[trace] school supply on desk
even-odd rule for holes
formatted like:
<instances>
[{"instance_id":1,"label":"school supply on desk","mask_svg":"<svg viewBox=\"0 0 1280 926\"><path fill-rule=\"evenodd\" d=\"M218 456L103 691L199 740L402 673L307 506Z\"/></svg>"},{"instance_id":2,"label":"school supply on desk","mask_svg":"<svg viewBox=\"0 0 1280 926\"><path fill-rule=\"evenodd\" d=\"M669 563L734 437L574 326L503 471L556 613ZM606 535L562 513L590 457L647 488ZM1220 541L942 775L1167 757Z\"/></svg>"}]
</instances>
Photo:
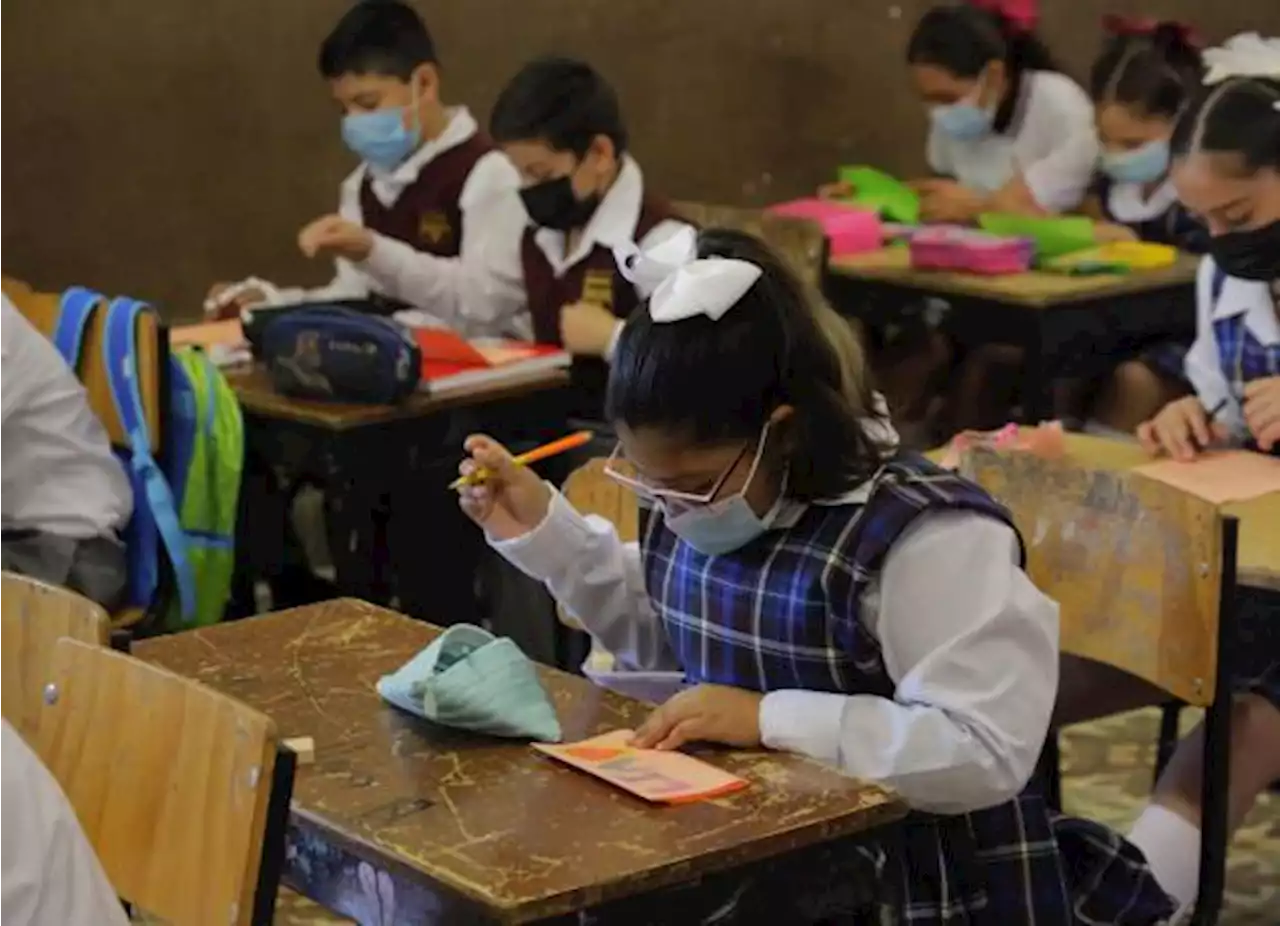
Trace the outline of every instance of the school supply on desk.
<instances>
[{"instance_id":1,"label":"school supply on desk","mask_svg":"<svg viewBox=\"0 0 1280 926\"><path fill-rule=\"evenodd\" d=\"M749 786L747 781L692 756L679 752L635 748L628 745L634 734L631 730L616 730L597 737L571 744L557 745L534 744L534 748L560 761L603 780L651 803L680 804L715 798L737 792Z\"/></svg>"},{"instance_id":2,"label":"school supply on desk","mask_svg":"<svg viewBox=\"0 0 1280 926\"><path fill-rule=\"evenodd\" d=\"M241 311L240 320L246 338L256 356L261 356L262 339L266 330L273 322L295 313L323 307L347 309L364 315L389 317L408 308L405 303L374 294L365 298L361 298L254 305Z\"/></svg>"},{"instance_id":3,"label":"school supply on desk","mask_svg":"<svg viewBox=\"0 0 1280 926\"><path fill-rule=\"evenodd\" d=\"M448 629L395 673L382 677L376 685L379 695L394 706L441 725L503 737L558 742L563 737L555 709L540 682L535 665L510 638L497 637L481 627L459 623Z\"/></svg>"},{"instance_id":4,"label":"school supply on desk","mask_svg":"<svg viewBox=\"0 0 1280 926\"><path fill-rule=\"evenodd\" d=\"M1082 216L1049 216L1041 217L999 213L983 213L978 218L978 228L995 235L1030 239L1034 242L1036 259L1046 261L1071 252L1093 247L1097 244L1093 220Z\"/></svg>"},{"instance_id":5,"label":"school supply on desk","mask_svg":"<svg viewBox=\"0 0 1280 926\"><path fill-rule=\"evenodd\" d=\"M1152 270L1174 265L1179 253L1176 248L1158 243L1135 241L1115 242L1071 252L1042 262L1042 269L1061 273L1076 274L1125 273L1142 270Z\"/></svg>"},{"instance_id":6,"label":"school supply on desk","mask_svg":"<svg viewBox=\"0 0 1280 926\"><path fill-rule=\"evenodd\" d=\"M438 396L508 381L517 381L552 370L567 369L572 363L571 355L558 346L499 339L482 339L468 340L448 328L413 328L413 335L421 355L421 379L420 388Z\"/></svg>"},{"instance_id":7,"label":"school supply on desk","mask_svg":"<svg viewBox=\"0 0 1280 926\"><path fill-rule=\"evenodd\" d=\"M959 468L962 456L967 451L977 447L1002 451L1026 452L1045 459L1059 459L1066 453L1065 433L1060 421L1049 421L1033 427L1010 423L995 431L963 431L952 439L939 465L944 468L954 470Z\"/></svg>"},{"instance_id":8,"label":"school supply on desk","mask_svg":"<svg viewBox=\"0 0 1280 926\"><path fill-rule=\"evenodd\" d=\"M1280 458L1244 450L1211 450L1202 453L1190 462L1164 459L1135 468L1135 472L1174 486L1216 504L1247 500L1271 493L1280 493Z\"/></svg>"},{"instance_id":9,"label":"school supply on desk","mask_svg":"<svg viewBox=\"0 0 1280 926\"><path fill-rule=\"evenodd\" d=\"M1015 274L1028 271L1034 258L1034 246L1028 239L999 237L959 226L930 226L918 230L909 237L908 244L911 266L915 269L948 271L987 275Z\"/></svg>"},{"instance_id":10,"label":"school supply on desk","mask_svg":"<svg viewBox=\"0 0 1280 926\"><path fill-rule=\"evenodd\" d=\"M914 225L920 222L920 200L918 194L903 182L884 172L865 165L842 166L838 171L838 180L853 187L854 193L846 202L875 212L887 221Z\"/></svg>"},{"instance_id":11,"label":"school supply on desk","mask_svg":"<svg viewBox=\"0 0 1280 926\"><path fill-rule=\"evenodd\" d=\"M513 462L520 466L527 466L537 462L583 446L595 436L591 430L577 432L514 457ZM491 477L487 470L480 469L468 476L460 477L450 484L449 488L455 490L464 486L476 485L484 482Z\"/></svg>"},{"instance_id":12,"label":"school supply on desk","mask_svg":"<svg viewBox=\"0 0 1280 926\"><path fill-rule=\"evenodd\" d=\"M628 671L624 669L598 667L589 660L582 665L583 674L595 684L624 696L656 705L663 703L690 685L683 672L643 671Z\"/></svg>"},{"instance_id":13,"label":"school supply on desk","mask_svg":"<svg viewBox=\"0 0 1280 926\"><path fill-rule=\"evenodd\" d=\"M815 198L807 198L777 204L766 209L769 214L813 220L821 226L829 242L830 256L835 257L872 251L881 247L883 239L880 219L876 211Z\"/></svg>"},{"instance_id":14,"label":"school supply on desk","mask_svg":"<svg viewBox=\"0 0 1280 926\"><path fill-rule=\"evenodd\" d=\"M261 356L270 371L275 388L283 394L306 399L365 404L395 404L413 394L418 389L422 368L421 354L411 330L392 320L334 305L313 305L273 318L261 334Z\"/></svg>"},{"instance_id":15,"label":"school supply on desk","mask_svg":"<svg viewBox=\"0 0 1280 926\"><path fill-rule=\"evenodd\" d=\"M171 349L190 347L200 348L220 368L248 362L253 358L240 318L232 318L222 320L176 326L169 329L169 343Z\"/></svg>"}]
</instances>

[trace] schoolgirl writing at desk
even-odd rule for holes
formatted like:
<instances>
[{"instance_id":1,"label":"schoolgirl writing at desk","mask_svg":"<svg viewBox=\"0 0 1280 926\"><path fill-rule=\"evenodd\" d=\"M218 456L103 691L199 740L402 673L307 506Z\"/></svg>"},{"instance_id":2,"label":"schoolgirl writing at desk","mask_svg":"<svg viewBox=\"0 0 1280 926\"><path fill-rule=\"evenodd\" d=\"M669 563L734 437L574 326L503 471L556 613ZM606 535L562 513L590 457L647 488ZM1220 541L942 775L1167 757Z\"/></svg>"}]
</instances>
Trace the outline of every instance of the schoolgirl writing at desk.
<instances>
[{"instance_id":1,"label":"schoolgirl writing at desk","mask_svg":"<svg viewBox=\"0 0 1280 926\"><path fill-rule=\"evenodd\" d=\"M502 554L547 587L626 668L682 672L691 685L655 711L636 735L641 745L672 749L694 740L793 751L894 787L917 812L899 833L852 848L836 843L823 870L795 871L781 884L738 885L725 907L790 923L832 914L846 904L877 913L877 923L1157 923L1172 908L1135 849L1101 826L1054 816L1028 784L1044 739L1056 691L1058 612L1023 573L1021 542L1005 511L978 487L897 449L866 380L862 356L849 328L755 238L716 229L673 238L649 254L625 258L627 273L652 293L626 322L616 349L605 410L621 439L608 471L651 506L642 542L624 546L609 523L577 514L562 496L485 437L471 437L462 471L489 470L490 480L465 492L461 504ZM857 887L871 896L836 898ZM672 906L695 923L700 913Z\"/></svg>"}]
</instances>

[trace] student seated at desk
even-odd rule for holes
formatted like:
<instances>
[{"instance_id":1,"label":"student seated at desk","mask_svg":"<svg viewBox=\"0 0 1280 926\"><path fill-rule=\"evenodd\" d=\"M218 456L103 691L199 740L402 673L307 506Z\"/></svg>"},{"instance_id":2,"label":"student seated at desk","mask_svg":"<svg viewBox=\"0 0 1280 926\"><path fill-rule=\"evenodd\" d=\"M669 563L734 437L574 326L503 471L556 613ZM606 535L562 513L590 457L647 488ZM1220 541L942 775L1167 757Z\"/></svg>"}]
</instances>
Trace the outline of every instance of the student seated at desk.
<instances>
[{"instance_id":1,"label":"student seated at desk","mask_svg":"<svg viewBox=\"0 0 1280 926\"><path fill-rule=\"evenodd\" d=\"M132 492L126 474L111 449L105 429L88 404L85 389L54 346L15 308L6 295L2 300L3 361L1 366L3 405L3 537L1 547L3 568L71 589L110 608L119 603L127 581L126 550L119 536L132 512Z\"/></svg>"},{"instance_id":2,"label":"student seated at desk","mask_svg":"<svg viewBox=\"0 0 1280 926\"><path fill-rule=\"evenodd\" d=\"M1266 45L1255 37L1236 40L1205 57L1218 61L1208 74L1213 81L1183 115L1172 138L1173 178L1182 202L1205 220L1211 237L1198 280L1198 332L1186 359L1186 372L1195 394L1172 402L1137 430L1146 448L1186 460L1217 439L1280 455L1280 39ZM1234 832L1261 793L1280 777L1280 655L1275 644L1280 612L1274 594L1238 586L1238 644L1233 649L1237 697L1231 721L1229 828ZM1157 787L1153 802L1134 826L1132 838L1143 846L1160 881L1181 902L1190 906L1197 892L1200 833L1201 730L1183 740Z\"/></svg>"},{"instance_id":3,"label":"student seated at desk","mask_svg":"<svg viewBox=\"0 0 1280 926\"><path fill-rule=\"evenodd\" d=\"M809 872L804 881L738 891L728 905L747 915L770 903L807 904L809 893L861 887L874 894L852 903L882 923L1158 923L1172 908L1136 850L1104 827L1055 815L1029 783L1048 728L1058 678L1057 607L1033 586L1021 567L1023 546L1006 512L977 486L896 449L874 404L857 342L848 327L755 238L712 229L682 256L664 255L665 277L621 332L610 377L607 411L633 475L610 469L652 509L640 544L623 545L609 523L577 514L559 494L487 437L471 437L462 473L485 467L492 479L465 491L461 503L504 557L541 581L628 670L679 672L695 685L656 709L636 735L642 745L672 750L694 740L796 752L895 788L916 812L901 831L832 850L834 869ZM800 922L795 909L771 922Z\"/></svg>"},{"instance_id":4,"label":"student seated at desk","mask_svg":"<svg viewBox=\"0 0 1280 926\"><path fill-rule=\"evenodd\" d=\"M448 107L441 101L441 76L435 45L422 19L407 5L390 0L354 3L321 45L317 67L342 111L341 130L344 142L362 161L341 186L339 212L316 219L301 230L298 244L309 257L333 258L338 272L329 285L318 289L278 289L255 279L233 286L219 284L210 292L209 309L232 314L251 304L356 298L378 293L424 310L430 317L472 334L505 334L512 315L522 311L517 279L494 281L515 262L502 249L511 249L526 219L515 196L516 173L464 107Z\"/></svg>"}]
</instances>

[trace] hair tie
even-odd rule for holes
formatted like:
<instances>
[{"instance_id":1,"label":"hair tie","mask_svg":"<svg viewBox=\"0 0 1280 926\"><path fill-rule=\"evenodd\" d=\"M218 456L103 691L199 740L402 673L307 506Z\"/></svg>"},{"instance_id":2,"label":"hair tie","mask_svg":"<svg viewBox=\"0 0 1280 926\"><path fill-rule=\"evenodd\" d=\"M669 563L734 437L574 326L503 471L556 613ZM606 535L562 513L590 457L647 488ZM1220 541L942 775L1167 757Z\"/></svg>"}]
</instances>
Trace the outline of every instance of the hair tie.
<instances>
[{"instance_id":1,"label":"hair tie","mask_svg":"<svg viewBox=\"0 0 1280 926\"><path fill-rule=\"evenodd\" d=\"M1162 20L1151 17L1108 14L1102 18L1102 25L1105 32L1116 37L1141 37L1154 38L1158 30L1163 28L1172 32L1185 44L1193 48L1201 48L1202 40L1198 33L1189 25L1183 22Z\"/></svg>"},{"instance_id":2,"label":"hair tie","mask_svg":"<svg viewBox=\"0 0 1280 926\"><path fill-rule=\"evenodd\" d=\"M642 297L647 297L649 314L654 322L666 324L703 314L716 322L735 306L762 275L762 269L754 263L738 259L719 257L697 258L697 236L692 228L686 227L643 252L634 244L614 248L614 255L622 276L635 285Z\"/></svg>"},{"instance_id":3,"label":"hair tie","mask_svg":"<svg viewBox=\"0 0 1280 926\"><path fill-rule=\"evenodd\" d=\"M1039 19L1038 0L969 0L970 5L978 9L998 14L1016 33L1029 33L1035 29Z\"/></svg>"},{"instance_id":4,"label":"hair tie","mask_svg":"<svg viewBox=\"0 0 1280 926\"><path fill-rule=\"evenodd\" d=\"M1227 40L1222 46L1206 50L1203 54L1205 65L1204 85L1214 85L1231 78L1253 78L1280 79L1280 38L1264 38L1255 32L1239 34Z\"/></svg>"}]
</instances>

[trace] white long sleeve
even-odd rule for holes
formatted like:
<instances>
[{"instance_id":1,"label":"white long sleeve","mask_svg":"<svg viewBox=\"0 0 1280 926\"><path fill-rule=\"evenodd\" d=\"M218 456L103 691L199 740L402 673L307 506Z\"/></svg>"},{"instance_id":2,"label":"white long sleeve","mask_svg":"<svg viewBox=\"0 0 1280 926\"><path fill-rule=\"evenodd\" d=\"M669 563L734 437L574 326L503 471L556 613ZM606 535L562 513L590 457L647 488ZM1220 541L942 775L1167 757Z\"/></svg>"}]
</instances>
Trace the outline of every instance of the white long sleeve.
<instances>
[{"instance_id":1,"label":"white long sleeve","mask_svg":"<svg viewBox=\"0 0 1280 926\"><path fill-rule=\"evenodd\" d=\"M553 596L600 644L613 654L620 667L636 671L679 671L681 667L670 649L663 628L645 588L638 544L621 542L613 525L601 517L582 515L555 489L546 519L533 531L509 541L490 541L495 550L530 577L544 582Z\"/></svg>"},{"instance_id":2,"label":"white long sleeve","mask_svg":"<svg viewBox=\"0 0 1280 926\"><path fill-rule=\"evenodd\" d=\"M1058 636L1057 605L1037 590L1018 565L1018 543L1012 530L1000 522L966 511L925 515L897 541L886 558L878 586L867 593L862 604L862 621L880 641L886 668L896 687L893 698L785 690L766 695L759 717L765 746L809 755L855 776L881 782L897 790L912 807L938 813L959 813L999 804L1016 795L1031 777L1045 738L1057 689Z\"/></svg>"}]
</instances>

